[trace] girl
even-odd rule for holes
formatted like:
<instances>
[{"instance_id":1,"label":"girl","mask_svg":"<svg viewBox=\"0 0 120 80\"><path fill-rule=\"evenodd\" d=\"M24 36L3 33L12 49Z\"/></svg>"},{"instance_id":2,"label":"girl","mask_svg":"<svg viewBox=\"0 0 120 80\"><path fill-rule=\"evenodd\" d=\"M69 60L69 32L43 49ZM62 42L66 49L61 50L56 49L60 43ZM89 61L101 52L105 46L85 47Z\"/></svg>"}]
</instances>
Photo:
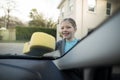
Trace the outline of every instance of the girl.
<instances>
[{"instance_id":1,"label":"girl","mask_svg":"<svg viewBox=\"0 0 120 80\"><path fill-rule=\"evenodd\" d=\"M79 42L79 40L75 38L75 33L77 29L76 22L71 18L66 18L60 23L60 27L61 31L60 32L62 36L63 40L58 41L56 45L56 49L60 50L61 55L62 55L71 49L75 44Z\"/></svg>"}]
</instances>

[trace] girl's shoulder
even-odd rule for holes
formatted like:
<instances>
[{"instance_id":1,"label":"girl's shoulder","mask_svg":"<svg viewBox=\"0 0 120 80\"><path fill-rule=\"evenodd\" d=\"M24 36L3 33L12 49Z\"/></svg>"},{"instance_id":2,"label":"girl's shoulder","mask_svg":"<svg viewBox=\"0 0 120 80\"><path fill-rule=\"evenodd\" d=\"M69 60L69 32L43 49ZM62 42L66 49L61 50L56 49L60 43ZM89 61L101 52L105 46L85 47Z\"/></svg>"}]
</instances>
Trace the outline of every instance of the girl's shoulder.
<instances>
[{"instance_id":1,"label":"girl's shoulder","mask_svg":"<svg viewBox=\"0 0 120 80\"><path fill-rule=\"evenodd\" d=\"M62 40L57 41L57 44L60 44L66 41L64 39Z\"/></svg>"}]
</instances>

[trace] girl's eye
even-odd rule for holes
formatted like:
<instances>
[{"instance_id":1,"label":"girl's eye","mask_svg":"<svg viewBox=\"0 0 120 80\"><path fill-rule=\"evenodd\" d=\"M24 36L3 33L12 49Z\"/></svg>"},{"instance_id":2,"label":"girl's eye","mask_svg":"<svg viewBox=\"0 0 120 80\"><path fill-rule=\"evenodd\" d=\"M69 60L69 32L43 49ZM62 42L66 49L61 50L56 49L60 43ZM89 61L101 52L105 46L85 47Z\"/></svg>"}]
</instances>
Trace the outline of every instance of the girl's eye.
<instances>
[{"instance_id":1,"label":"girl's eye","mask_svg":"<svg viewBox=\"0 0 120 80\"><path fill-rule=\"evenodd\" d=\"M64 29L62 26L61 29Z\"/></svg>"}]
</instances>

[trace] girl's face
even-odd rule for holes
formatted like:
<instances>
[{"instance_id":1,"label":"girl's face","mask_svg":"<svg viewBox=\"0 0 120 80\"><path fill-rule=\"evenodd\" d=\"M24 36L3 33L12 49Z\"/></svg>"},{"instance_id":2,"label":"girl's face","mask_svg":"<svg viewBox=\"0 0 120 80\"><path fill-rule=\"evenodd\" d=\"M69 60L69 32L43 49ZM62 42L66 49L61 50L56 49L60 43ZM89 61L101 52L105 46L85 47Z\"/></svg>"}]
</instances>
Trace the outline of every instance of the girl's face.
<instances>
[{"instance_id":1,"label":"girl's face","mask_svg":"<svg viewBox=\"0 0 120 80\"><path fill-rule=\"evenodd\" d=\"M76 27L75 29L69 21L63 21L60 26L61 26L61 33L63 37L64 38L68 40L72 40L74 37L75 31L76 33Z\"/></svg>"}]
</instances>

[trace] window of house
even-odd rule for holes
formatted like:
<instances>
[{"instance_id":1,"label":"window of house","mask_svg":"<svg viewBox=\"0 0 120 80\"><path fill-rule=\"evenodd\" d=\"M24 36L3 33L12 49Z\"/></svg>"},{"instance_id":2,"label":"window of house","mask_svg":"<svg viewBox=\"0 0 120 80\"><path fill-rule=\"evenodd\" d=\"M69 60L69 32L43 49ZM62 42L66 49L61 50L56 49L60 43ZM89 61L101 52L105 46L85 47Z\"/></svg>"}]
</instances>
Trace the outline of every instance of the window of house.
<instances>
[{"instance_id":1,"label":"window of house","mask_svg":"<svg viewBox=\"0 0 120 80\"><path fill-rule=\"evenodd\" d=\"M61 9L61 16L64 17L64 14L65 10L64 5Z\"/></svg>"},{"instance_id":2,"label":"window of house","mask_svg":"<svg viewBox=\"0 0 120 80\"><path fill-rule=\"evenodd\" d=\"M109 15L111 14L111 3L107 2L106 9L106 14Z\"/></svg>"},{"instance_id":3,"label":"window of house","mask_svg":"<svg viewBox=\"0 0 120 80\"><path fill-rule=\"evenodd\" d=\"M94 12L95 10L96 4L96 0L88 0L88 11L90 11Z\"/></svg>"},{"instance_id":4,"label":"window of house","mask_svg":"<svg viewBox=\"0 0 120 80\"><path fill-rule=\"evenodd\" d=\"M72 0L69 0L68 4L69 6L69 10L70 12L73 11L73 4Z\"/></svg>"}]
</instances>

